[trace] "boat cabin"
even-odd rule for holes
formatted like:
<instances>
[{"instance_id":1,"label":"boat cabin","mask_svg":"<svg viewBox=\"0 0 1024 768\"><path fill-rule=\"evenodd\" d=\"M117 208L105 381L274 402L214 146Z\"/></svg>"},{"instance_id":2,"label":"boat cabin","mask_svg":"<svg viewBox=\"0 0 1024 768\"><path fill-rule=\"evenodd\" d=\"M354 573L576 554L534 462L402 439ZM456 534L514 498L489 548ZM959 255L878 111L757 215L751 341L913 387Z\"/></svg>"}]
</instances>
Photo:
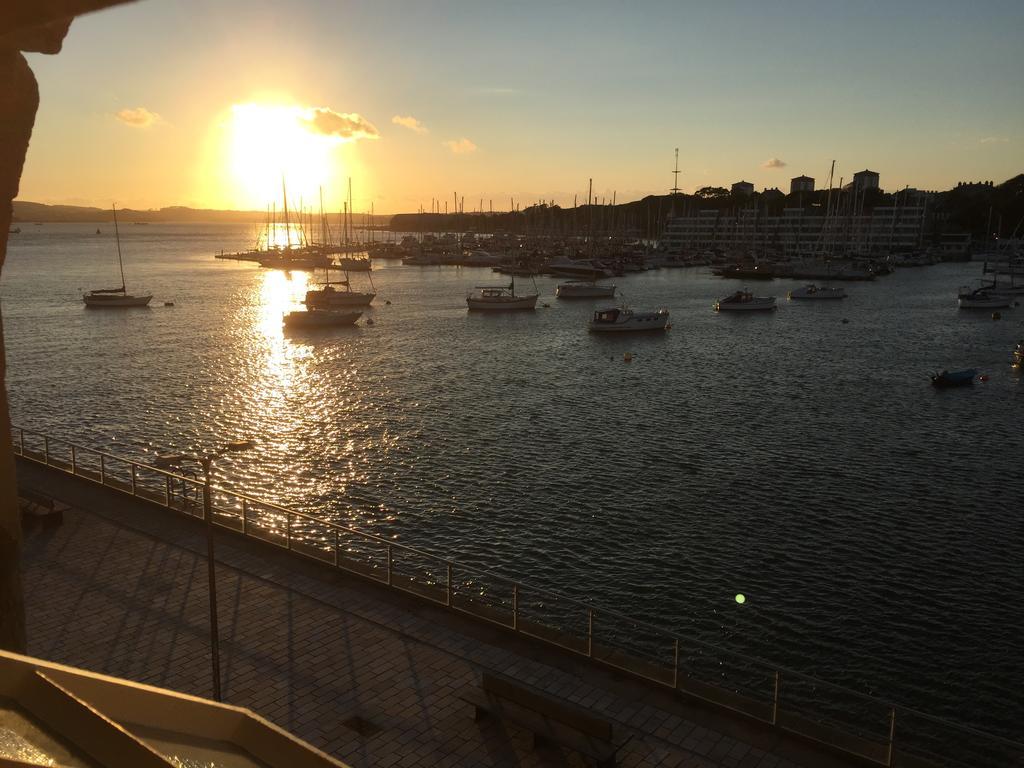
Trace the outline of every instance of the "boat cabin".
<instances>
[{"instance_id":1,"label":"boat cabin","mask_svg":"<svg viewBox=\"0 0 1024 768\"><path fill-rule=\"evenodd\" d=\"M595 311L593 321L597 323L615 323L619 317L621 312L620 308L611 308L607 309Z\"/></svg>"}]
</instances>

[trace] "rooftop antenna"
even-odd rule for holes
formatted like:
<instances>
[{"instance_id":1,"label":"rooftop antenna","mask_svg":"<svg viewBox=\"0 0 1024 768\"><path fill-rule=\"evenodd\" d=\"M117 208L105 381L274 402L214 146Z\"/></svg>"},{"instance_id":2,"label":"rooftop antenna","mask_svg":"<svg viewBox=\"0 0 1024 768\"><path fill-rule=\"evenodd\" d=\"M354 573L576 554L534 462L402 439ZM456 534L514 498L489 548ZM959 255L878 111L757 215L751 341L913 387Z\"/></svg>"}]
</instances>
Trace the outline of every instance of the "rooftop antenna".
<instances>
[{"instance_id":1,"label":"rooftop antenna","mask_svg":"<svg viewBox=\"0 0 1024 768\"><path fill-rule=\"evenodd\" d=\"M681 190L678 186L678 176L680 172L678 166L678 156L679 150L677 147L675 150L675 167L673 172L674 178L674 186L670 191L675 195L679 194Z\"/></svg>"}]
</instances>

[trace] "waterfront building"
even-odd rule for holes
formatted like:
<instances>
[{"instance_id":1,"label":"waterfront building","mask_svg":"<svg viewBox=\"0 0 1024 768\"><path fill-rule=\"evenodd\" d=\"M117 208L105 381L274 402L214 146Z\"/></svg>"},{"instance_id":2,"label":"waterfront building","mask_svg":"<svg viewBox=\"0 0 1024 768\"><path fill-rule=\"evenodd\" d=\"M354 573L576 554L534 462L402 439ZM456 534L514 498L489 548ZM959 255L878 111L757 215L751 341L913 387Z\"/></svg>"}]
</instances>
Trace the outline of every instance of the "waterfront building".
<instances>
[{"instance_id":1,"label":"waterfront building","mask_svg":"<svg viewBox=\"0 0 1024 768\"><path fill-rule=\"evenodd\" d=\"M785 208L778 216L753 208L727 211L707 210L669 219L659 246L668 253L681 254L712 250L740 253L752 252L807 256L823 253L884 256L890 253L910 251L922 247L927 223L925 206L878 206L863 214L826 216L821 208ZM964 247L961 238L954 247Z\"/></svg>"},{"instance_id":2,"label":"waterfront building","mask_svg":"<svg viewBox=\"0 0 1024 768\"><path fill-rule=\"evenodd\" d=\"M754 184L752 183L741 180L731 185L731 191L733 195L741 195L748 196L754 194Z\"/></svg>"},{"instance_id":3,"label":"waterfront building","mask_svg":"<svg viewBox=\"0 0 1024 768\"><path fill-rule=\"evenodd\" d=\"M866 169L854 174L852 184L854 189L861 191L872 189L879 189L880 173Z\"/></svg>"},{"instance_id":4,"label":"waterfront building","mask_svg":"<svg viewBox=\"0 0 1024 768\"><path fill-rule=\"evenodd\" d=\"M806 175L802 175L791 179L790 190L790 194L809 192L813 192L815 187L815 179Z\"/></svg>"}]
</instances>

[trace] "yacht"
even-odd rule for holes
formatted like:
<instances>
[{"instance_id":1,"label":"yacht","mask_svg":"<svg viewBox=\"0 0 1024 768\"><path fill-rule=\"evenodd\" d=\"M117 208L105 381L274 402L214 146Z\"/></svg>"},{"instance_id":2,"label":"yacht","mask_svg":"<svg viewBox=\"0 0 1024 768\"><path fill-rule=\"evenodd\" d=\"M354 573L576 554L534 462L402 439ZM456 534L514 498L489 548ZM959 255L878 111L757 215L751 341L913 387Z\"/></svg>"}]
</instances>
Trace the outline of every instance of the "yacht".
<instances>
[{"instance_id":1,"label":"yacht","mask_svg":"<svg viewBox=\"0 0 1024 768\"><path fill-rule=\"evenodd\" d=\"M341 269L341 267L330 265L325 270L325 279L319 288L310 289L306 293L304 302L308 309L334 309L344 307L365 307L371 304L376 295L369 273L366 274L370 281L371 292L352 291L347 271L346 270L344 279L331 281L331 268Z\"/></svg>"},{"instance_id":2,"label":"yacht","mask_svg":"<svg viewBox=\"0 0 1024 768\"><path fill-rule=\"evenodd\" d=\"M469 310L497 311L508 310L533 310L536 306L538 294L517 295L515 291L515 280L513 274L509 286L482 286L477 288L477 292L467 297L466 301Z\"/></svg>"},{"instance_id":3,"label":"yacht","mask_svg":"<svg viewBox=\"0 0 1024 768\"><path fill-rule=\"evenodd\" d=\"M788 299L807 299L812 300L835 299L842 299L848 297L844 288L824 287L819 287L814 284L809 284L800 288L790 291L788 295Z\"/></svg>"},{"instance_id":4,"label":"yacht","mask_svg":"<svg viewBox=\"0 0 1024 768\"><path fill-rule=\"evenodd\" d=\"M776 297L756 297L749 291L741 290L716 302L715 307L716 311L751 311L776 309Z\"/></svg>"},{"instance_id":5,"label":"yacht","mask_svg":"<svg viewBox=\"0 0 1024 768\"><path fill-rule=\"evenodd\" d=\"M614 298L616 291L616 285L600 284L590 281L573 280L556 285L556 297L561 298Z\"/></svg>"},{"instance_id":6,"label":"yacht","mask_svg":"<svg viewBox=\"0 0 1024 768\"><path fill-rule=\"evenodd\" d=\"M127 293L126 288L116 215L116 206L113 213L119 265L122 282L120 287L93 290L83 295L83 301L88 308L121 308L144 307L148 306L153 296L149 294L136 296Z\"/></svg>"},{"instance_id":7,"label":"yacht","mask_svg":"<svg viewBox=\"0 0 1024 768\"><path fill-rule=\"evenodd\" d=\"M361 315L362 311L346 312L329 309L306 309L287 313L283 319L284 326L290 328L318 328L354 325Z\"/></svg>"},{"instance_id":8,"label":"yacht","mask_svg":"<svg viewBox=\"0 0 1024 768\"><path fill-rule=\"evenodd\" d=\"M1014 306L1014 299L1012 295L996 292L991 285L978 288L962 287L958 294L958 304L961 309L991 309L1008 308Z\"/></svg>"},{"instance_id":9,"label":"yacht","mask_svg":"<svg viewBox=\"0 0 1024 768\"><path fill-rule=\"evenodd\" d=\"M592 332L628 332L651 331L663 331L668 328L669 312L665 309L654 311L642 311L638 312L625 307L613 307L596 311L588 325L588 329Z\"/></svg>"},{"instance_id":10,"label":"yacht","mask_svg":"<svg viewBox=\"0 0 1024 768\"><path fill-rule=\"evenodd\" d=\"M567 258L560 258L551 261L547 266L546 271L553 275L588 280L597 280L612 276L610 272L588 260L575 260Z\"/></svg>"}]
</instances>

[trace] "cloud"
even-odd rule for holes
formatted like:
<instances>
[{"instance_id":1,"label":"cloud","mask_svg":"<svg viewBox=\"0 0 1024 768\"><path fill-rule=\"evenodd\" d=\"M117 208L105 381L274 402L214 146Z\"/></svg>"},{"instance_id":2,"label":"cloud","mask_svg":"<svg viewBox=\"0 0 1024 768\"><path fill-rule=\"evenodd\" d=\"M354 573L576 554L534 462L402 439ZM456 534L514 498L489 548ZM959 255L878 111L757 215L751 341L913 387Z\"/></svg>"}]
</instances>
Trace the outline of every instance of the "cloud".
<instances>
[{"instance_id":1,"label":"cloud","mask_svg":"<svg viewBox=\"0 0 1024 768\"><path fill-rule=\"evenodd\" d=\"M1005 137L998 137L990 136L980 139L979 143L984 144L1009 143L1009 138Z\"/></svg>"},{"instance_id":2,"label":"cloud","mask_svg":"<svg viewBox=\"0 0 1024 768\"><path fill-rule=\"evenodd\" d=\"M776 169L785 167L787 163L776 157L773 157L761 163L761 167L767 169Z\"/></svg>"},{"instance_id":3,"label":"cloud","mask_svg":"<svg viewBox=\"0 0 1024 768\"><path fill-rule=\"evenodd\" d=\"M424 134L428 133L428 130L419 120L412 116L402 116L396 115L390 120L394 124L399 125L409 129L419 134Z\"/></svg>"},{"instance_id":4,"label":"cloud","mask_svg":"<svg viewBox=\"0 0 1024 768\"><path fill-rule=\"evenodd\" d=\"M343 141L353 141L361 139L377 139L379 135L378 129L358 113L340 113L327 108L314 108L307 111L302 118L310 130L325 136L337 138Z\"/></svg>"},{"instance_id":5,"label":"cloud","mask_svg":"<svg viewBox=\"0 0 1024 768\"><path fill-rule=\"evenodd\" d=\"M463 137L457 140L451 140L442 142L444 146L448 148L453 154L469 154L474 153L477 149L477 145L468 139Z\"/></svg>"},{"instance_id":6,"label":"cloud","mask_svg":"<svg viewBox=\"0 0 1024 768\"><path fill-rule=\"evenodd\" d=\"M116 114L116 118L123 123L131 127L146 128L163 121L160 115L141 106L133 109L127 108L120 111Z\"/></svg>"}]
</instances>

